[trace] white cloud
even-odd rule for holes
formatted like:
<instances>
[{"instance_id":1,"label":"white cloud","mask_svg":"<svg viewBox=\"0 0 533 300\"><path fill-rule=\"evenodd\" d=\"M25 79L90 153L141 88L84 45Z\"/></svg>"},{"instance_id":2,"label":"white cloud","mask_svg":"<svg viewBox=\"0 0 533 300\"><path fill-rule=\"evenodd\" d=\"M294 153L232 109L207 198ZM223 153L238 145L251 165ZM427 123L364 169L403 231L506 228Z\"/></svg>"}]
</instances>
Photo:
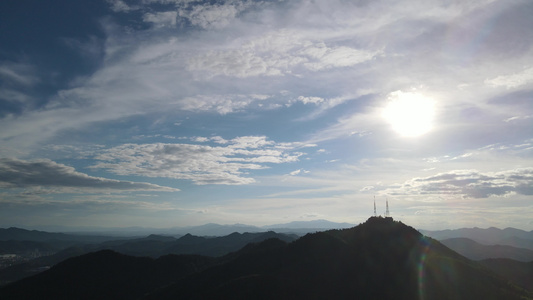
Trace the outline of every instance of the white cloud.
<instances>
[{"instance_id":1,"label":"white cloud","mask_svg":"<svg viewBox=\"0 0 533 300\"><path fill-rule=\"evenodd\" d=\"M179 191L178 189L141 182L122 181L98 177L94 177L78 172L74 168L46 159L34 160L30 161L26 160L4 158L0 158L0 187L7 189L18 188L30 188L45 189L46 193L83 192L111 192L146 191L164 191L166 192Z\"/></svg>"},{"instance_id":2,"label":"white cloud","mask_svg":"<svg viewBox=\"0 0 533 300\"><path fill-rule=\"evenodd\" d=\"M123 175L135 175L153 177L161 177L190 180L197 184L219 184L236 185L254 183L254 179L245 175L245 170L255 170L267 168L264 164L271 163L276 164L294 162L304 153L279 149L276 143L268 140L262 136L243 136L225 142L226 146L216 146L185 144L126 144L106 150L100 155L95 158L101 162L96 164L92 168L106 169L116 174ZM213 141L222 144L221 140L215 137ZM202 143L207 139L201 139Z\"/></svg>"},{"instance_id":3,"label":"white cloud","mask_svg":"<svg viewBox=\"0 0 533 300\"><path fill-rule=\"evenodd\" d=\"M222 115L242 110L248 107L254 102L261 101L265 99L262 95L198 95L193 97L187 97L180 99L177 104L181 109L189 111L200 112L205 111L210 112L215 111Z\"/></svg>"},{"instance_id":4,"label":"white cloud","mask_svg":"<svg viewBox=\"0 0 533 300\"><path fill-rule=\"evenodd\" d=\"M310 70L315 71L332 68L353 66L372 59L381 52L356 49L346 46L340 46L328 47L324 41L313 41L313 37L308 37L304 34L287 30L268 32L259 37L255 37L229 49L219 50L213 50L190 59L188 67L192 71L204 71L210 76L222 75L243 78L257 76L280 76L293 73L293 69L299 66L303 66Z\"/></svg>"},{"instance_id":5,"label":"white cloud","mask_svg":"<svg viewBox=\"0 0 533 300\"><path fill-rule=\"evenodd\" d=\"M323 98L319 97L315 97L311 96L312 97L299 96L297 99L297 100L302 102L305 104L311 103L313 104L317 104L321 103L325 101Z\"/></svg>"},{"instance_id":6,"label":"white cloud","mask_svg":"<svg viewBox=\"0 0 533 300\"><path fill-rule=\"evenodd\" d=\"M533 115L527 115L525 116L515 116L505 119L504 122L514 122L516 121L525 120L533 118Z\"/></svg>"},{"instance_id":7,"label":"white cloud","mask_svg":"<svg viewBox=\"0 0 533 300\"><path fill-rule=\"evenodd\" d=\"M250 4L246 2L234 2L236 3L213 4L195 5L191 8L179 9L178 14L179 16L188 20L192 25L207 29L220 29L227 26L240 12L247 8Z\"/></svg>"},{"instance_id":8,"label":"white cloud","mask_svg":"<svg viewBox=\"0 0 533 300\"><path fill-rule=\"evenodd\" d=\"M143 17L144 22L149 22L154 24L159 27L162 27L170 25L172 26L176 25L177 12L175 11L168 11L168 12L146 13Z\"/></svg>"},{"instance_id":9,"label":"white cloud","mask_svg":"<svg viewBox=\"0 0 533 300\"><path fill-rule=\"evenodd\" d=\"M523 70L522 72L516 73L509 75L505 75L499 76L489 80L489 79L485 80L485 84L492 87L498 87L502 86L508 89L515 88L532 83L533 83L533 67Z\"/></svg>"},{"instance_id":10,"label":"white cloud","mask_svg":"<svg viewBox=\"0 0 533 300\"><path fill-rule=\"evenodd\" d=\"M372 52L350 48L345 46L329 48L323 43L317 43L317 44L305 48L300 52L310 58L310 62L303 63L307 68L314 71L337 67L349 67L370 60L381 52Z\"/></svg>"},{"instance_id":11,"label":"white cloud","mask_svg":"<svg viewBox=\"0 0 533 300\"><path fill-rule=\"evenodd\" d=\"M409 180L396 189L392 188L387 191L390 195L461 195L465 197L478 198L486 198L492 196L505 196L513 193L525 195L533 195L533 168L522 168L513 170L482 173L476 170L458 170L441 173L432 176L416 178Z\"/></svg>"},{"instance_id":12,"label":"white cloud","mask_svg":"<svg viewBox=\"0 0 533 300\"><path fill-rule=\"evenodd\" d=\"M298 170L293 171L289 173L290 176L294 176L302 174L306 174L310 173L310 171L302 169L298 169Z\"/></svg>"},{"instance_id":13,"label":"white cloud","mask_svg":"<svg viewBox=\"0 0 533 300\"><path fill-rule=\"evenodd\" d=\"M251 149L261 148L267 146L273 145L276 144L272 141L266 140L268 139L264 136L246 136L242 137L238 137L231 140L232 144L229 146L232 148L240 149L253 148Z\"/></svg>"}]
</instances>

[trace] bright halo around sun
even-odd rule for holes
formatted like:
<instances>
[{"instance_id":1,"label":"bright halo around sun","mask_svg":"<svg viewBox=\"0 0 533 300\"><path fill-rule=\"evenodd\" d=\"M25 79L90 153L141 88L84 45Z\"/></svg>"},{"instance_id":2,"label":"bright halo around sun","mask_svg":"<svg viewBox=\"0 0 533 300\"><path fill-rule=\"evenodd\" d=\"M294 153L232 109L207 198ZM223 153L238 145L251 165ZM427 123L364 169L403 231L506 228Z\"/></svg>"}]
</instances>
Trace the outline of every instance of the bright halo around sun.
<instances>
[{"instance_id":1,"label":"bright halo around sun","mask_svg":"<svg viewBox=\"0 0 533 300\"><path fill-rule=\"evenodd\" d=\"M389 101L383 112L383 116L388 123L390 123L393 129L402 136L407 137L418 137L430 131L433 125L433 119L435 111L434 106L434 101L421 94L414 92L407 92L397 91L389 94Z\"/></svg>"}]
</instances>

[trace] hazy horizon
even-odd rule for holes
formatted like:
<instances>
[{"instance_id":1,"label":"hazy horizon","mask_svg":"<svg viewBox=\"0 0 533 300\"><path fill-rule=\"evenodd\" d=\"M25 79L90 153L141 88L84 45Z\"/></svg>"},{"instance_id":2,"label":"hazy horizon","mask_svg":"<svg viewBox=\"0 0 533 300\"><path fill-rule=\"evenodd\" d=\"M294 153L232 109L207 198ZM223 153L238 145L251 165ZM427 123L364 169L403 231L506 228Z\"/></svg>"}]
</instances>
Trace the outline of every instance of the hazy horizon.
<instances>
[{"instance_id":1,"label":"hazy horizon","mask_svg":"<svg viewBox=\"0 0 533 300\"><path fill-rule=\"evenodd\" d=\"M516 228L533 231L533 10L533 2L524 0L442 1L282 1L227 0L213 1L169 0L57 0L53 6L38 0L1 1L0 7L0 226L140 227L163 228L236 223L258 226L320 219L357 224L372 216L375 196L378 214L384 215L387 200L393 218L416 228L432 230L478 227Z\"/></svg>"}]
</instances>

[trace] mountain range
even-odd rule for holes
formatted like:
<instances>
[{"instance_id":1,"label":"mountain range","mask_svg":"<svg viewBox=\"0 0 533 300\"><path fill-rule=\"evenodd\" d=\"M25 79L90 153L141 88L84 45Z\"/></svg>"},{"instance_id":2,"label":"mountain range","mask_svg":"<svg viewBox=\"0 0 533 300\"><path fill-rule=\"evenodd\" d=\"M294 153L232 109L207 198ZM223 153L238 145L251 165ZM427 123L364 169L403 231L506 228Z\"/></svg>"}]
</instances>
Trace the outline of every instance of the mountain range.
<instances>
[{"instance_id":1,"label":"mountain range","mask_svg":"<svg viewBox=\"0 0 533 300\"><path fill-rule=\"evenodd\" d=\"M429 231L431 230L419 230L422 234L429 236L438 240L442 240L454 238L467 238L469 239L485 245L506 245L520 248L524 248L533 250L533 231L526 231L514 228L510 228L500 229L493 227L485 229L475 227L473 228L463 228L451 230Z\"/></svg>"},{"instance_id":2,"label":"mountain range","mask_svg":"<svg viewBox=\"0 0 533 300\"><path fill-rule=\"evenodd\" d=\"M237 251L218 257L211 257L195 255L166 255L158 258L136 257L118 253L111 250L102 250L68 259L37 275L18 281L0 289L0 298L5 299L244 299L532 299L533 294L496 274L480 263L465 258L434 239L424 236L413 228L390 218L372 217L364 223L352 228L311 233L291 242L273 238L249 244ZM197 239L190 235L187 239L194 243Z\"/></svg>"},{"instance_id":3,"label":"mountain range","mask_svg":"<svg viewBox=\"0 0 533 300\"><path fill-rule=\"evenodd\" d=\"M256 232L275 231L279 233L289 233L303 235L311 232L320 231L331 229L347 228L355 226L354 224L333 222L326 220L318 219L320 220L302 221L295 221L287 223L260 226L256 226L243 224L222 224L210 223L197 226L174 227L168 228L132 227L117 228L95 227L70 227L52 226L45 229L50 232L61 232L78 235L89 236L128 236L126 237L137 236L139 237L153 234L179 236L187 234L187 233L200 236L222 236L237 232L241 233L248 232ZM0 240L2 240L1 228L0 230Z\"/></svg>"},{"instance_id":4,"label":"mountain range","mask_svg":"<svg viewBox=\"0 0 533 300\"><path fill-rule=\"evenodd\" d=\"M221 237L204 237L194 236L190 234L177 238L167 236L153 235L142 238L125 239L106 241L102 243L90 244L80 244L63 249L49 255L45 255L0 270L0 282L6 283L18 280L43 270L66 259L92 252L103 250L112 250L124 254L141 257L151 257L155 258L169 254L194 254L214 257L222 256L240 249L250 243L256 243L271 238L275 238L287 242L295 241L299 237L295 235L280 234L270 231L259 233L233 233L229 235ZM24 243L31 247L24 250L26 251L35 251L34 247L43 247L43 245L49 245L45 242L32 242L9 241L1 243L18 245Z\"/></svg>"},{"instance_id":5,"label":"mountain range","mask_svg":"<svg viewBox=\"0 0 533 300\"><path fill-rule=\"evenodd\" d=\"M506 258L524 262L528 262L533 261L533 250L505 245L484 245L470 239L464 238L452 238L448 239L442 240L440 242L451 249L472 260L480 260L492 258Z\"/></svg>"}]
</instances>

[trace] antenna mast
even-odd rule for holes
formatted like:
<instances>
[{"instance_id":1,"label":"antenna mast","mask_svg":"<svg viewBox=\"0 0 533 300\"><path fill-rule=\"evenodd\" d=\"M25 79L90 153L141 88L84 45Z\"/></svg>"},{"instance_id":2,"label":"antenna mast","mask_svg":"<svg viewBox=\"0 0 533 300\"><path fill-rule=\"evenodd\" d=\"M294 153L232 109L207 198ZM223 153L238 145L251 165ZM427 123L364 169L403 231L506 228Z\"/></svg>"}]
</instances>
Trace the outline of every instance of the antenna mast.
<instances>
[{"instance_id":1,"label":"antenna mast","mask_svg":"<svg viewBox=\"0 0 533 300\"><path fill-rule=\"evenodd\" d=\"M385 215L386 217L390 217L389 207L388 203L388 199L386 197L386 211Z\"/></svg>"},{"instance_id":2,"label":"antenna mast","mask_svg":"<svg viewBox=\"0 0 533 300\"><path fill-rule=\"evenodd\" d=\"M376 209L375 196L374 197L374 217L378 216L377 215Z\"/></svg>"}]
</instances>

